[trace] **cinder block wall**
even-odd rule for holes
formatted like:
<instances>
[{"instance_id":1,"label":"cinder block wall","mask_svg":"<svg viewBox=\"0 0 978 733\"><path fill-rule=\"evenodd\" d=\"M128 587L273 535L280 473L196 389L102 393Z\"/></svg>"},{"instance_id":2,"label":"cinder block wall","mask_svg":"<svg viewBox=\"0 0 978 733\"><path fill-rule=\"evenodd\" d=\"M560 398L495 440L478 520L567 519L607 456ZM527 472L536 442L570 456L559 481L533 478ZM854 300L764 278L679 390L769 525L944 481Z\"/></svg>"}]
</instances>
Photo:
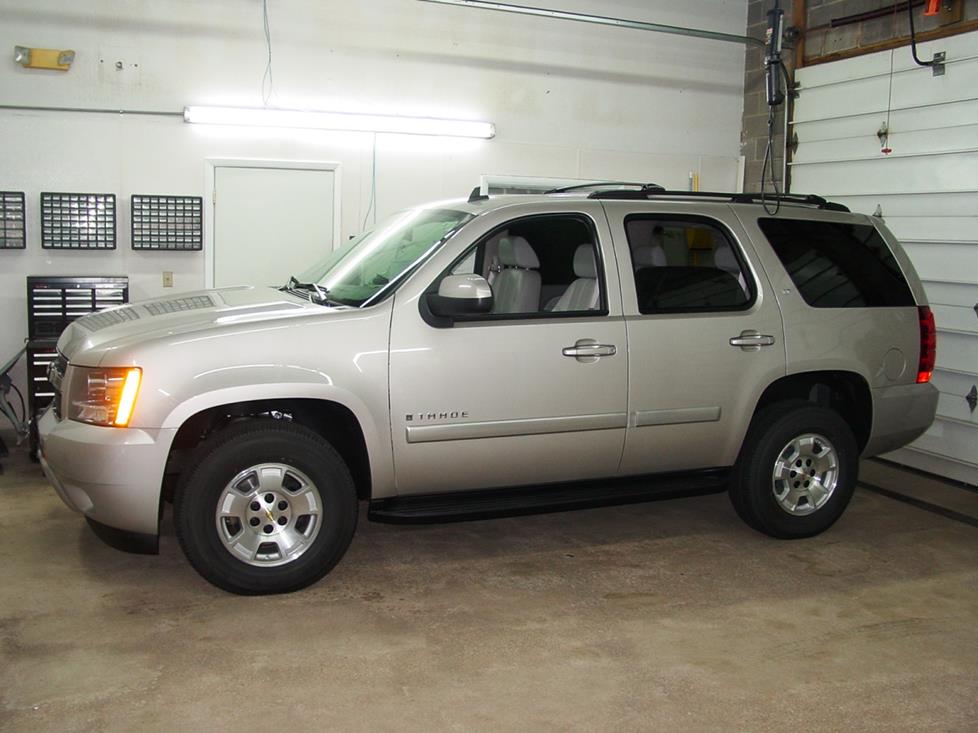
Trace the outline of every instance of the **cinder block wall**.
<instances>
[{"instance_id":1,"label":"cinder block wall","mask_svg":"<svg viewBox=\"0 0 978 733\"><path fill-rule=\"evenodd\" d=\"M908 38L909 28L905 2L894 3L890 0L806 0L804 47L805 64L816 63L863 49L873 51L878 44ZM752 46L746 51L745 96L741 150L746 159L744 186L745 191L758 191L767 135L768 109L765 96L764 53L761 48ZM950 24L951 16L923 17L925 3L914 8L915 27L918 33L925 33L942 27L972 29L978 18L978 0L955 0L960 19ZM774 5L773 0L748 0L748 35L763 39L766 28L766 12ZM784 143L783 136L785 104L777 112L775 127L778 136L773 147L775 173L780 183L783 160ZM890 9L881 17L833 27L831 21L881 9ZM793 17L794 3L790 0L783 0L782 6L785 10L784 28L797 25ZM789 73L794 72L795 50L786 43L783 54Z\"/></svg>"}]
</instances>

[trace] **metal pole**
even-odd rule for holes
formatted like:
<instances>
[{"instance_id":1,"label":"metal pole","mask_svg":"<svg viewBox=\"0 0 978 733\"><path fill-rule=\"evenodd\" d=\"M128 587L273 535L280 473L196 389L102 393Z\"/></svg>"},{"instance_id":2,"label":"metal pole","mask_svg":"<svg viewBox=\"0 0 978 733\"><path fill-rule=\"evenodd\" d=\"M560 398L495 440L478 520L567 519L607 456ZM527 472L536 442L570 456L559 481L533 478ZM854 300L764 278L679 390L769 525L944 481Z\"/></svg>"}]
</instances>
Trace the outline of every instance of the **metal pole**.
<instances>
[{"instance_id":1,"label":"metal pole","mask_svg":"<svg viewBox=\"0 0 978 733\"><path fill-rule=\"evenodd\" d=\"M175 112L167 111L97 108L88 108L53 106L19 105L0 104L0 110L29 111L60 112L105 114L137 115L146 116L183 117L183 111Z\"/></svg>"},{"instance_id":2,"label":"metal pole","mask_svg":"<svg viewBox=\"0 0 978 733\"><path fill-rule=\"evenodd\" d=\"M718 41L765 46L764 40L750 37L705 30L623 19L511 4L486 0L418 0L424 2L474 8L595 24L646 31L686 36Z\"/></svg>"}]
</instances>

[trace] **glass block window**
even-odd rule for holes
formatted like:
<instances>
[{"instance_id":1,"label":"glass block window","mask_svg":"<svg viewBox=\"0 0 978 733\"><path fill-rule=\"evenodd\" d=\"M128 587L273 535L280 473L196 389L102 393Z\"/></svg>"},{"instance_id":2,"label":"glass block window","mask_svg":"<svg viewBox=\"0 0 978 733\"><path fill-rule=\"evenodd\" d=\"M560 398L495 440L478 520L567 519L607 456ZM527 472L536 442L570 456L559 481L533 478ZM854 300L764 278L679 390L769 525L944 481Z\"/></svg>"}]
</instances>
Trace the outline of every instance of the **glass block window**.
<instances>
[{"instance_id":1,"label":"glass block window","mask_svg":"<svg viewBox=\"0 0 978 733\"><path fill-rule=\"evenodd\" d=\"M202 250L202 197L184 196L143 195L134 194L131 198L132 220L132 250L174 250L197 251Z\"/></svg>"},{"instance_id":2,"label":"glass block window","mask_svg":"<svg viewBox=\"0 0 978 733\"><path fill-rule=\"evenodd\" d=\"M41 196L42 247L46 249L70 249L95 250L116 249L116 202L114 194L79 193L56 193L44 192Z\"/></svg>"},{"instance_id":3,"label":"glass block window","mask_svg":"<svg viewBox=\"0 0 978 733\"><path fill-rule=\"evenodd\" d=\"M0 191L0 249L24 249L26 245L25 196L23 192Z\"/></svg>"}]
</instances>

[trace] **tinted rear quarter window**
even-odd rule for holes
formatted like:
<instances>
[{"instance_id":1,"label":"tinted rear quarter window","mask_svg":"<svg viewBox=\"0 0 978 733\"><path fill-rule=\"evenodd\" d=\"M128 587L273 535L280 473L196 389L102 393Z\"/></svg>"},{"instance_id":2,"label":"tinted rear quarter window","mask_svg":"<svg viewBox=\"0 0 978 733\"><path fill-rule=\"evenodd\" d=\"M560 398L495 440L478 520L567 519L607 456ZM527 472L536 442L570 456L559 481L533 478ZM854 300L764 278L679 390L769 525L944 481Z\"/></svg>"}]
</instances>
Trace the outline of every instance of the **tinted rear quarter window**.
<instances>
[{"instance_id":1,"label":"tinted rear quarter window","mask_svg":"<svg viewBox=\"0 0 978 733\"><path fill-rule=\"evenodd\" d=\"M811 307L823 308L915 306L914 298L897 262L881 236L872 225L779 218L759 218L758 224L804 299Z\"/></svg>"}]
</instances>

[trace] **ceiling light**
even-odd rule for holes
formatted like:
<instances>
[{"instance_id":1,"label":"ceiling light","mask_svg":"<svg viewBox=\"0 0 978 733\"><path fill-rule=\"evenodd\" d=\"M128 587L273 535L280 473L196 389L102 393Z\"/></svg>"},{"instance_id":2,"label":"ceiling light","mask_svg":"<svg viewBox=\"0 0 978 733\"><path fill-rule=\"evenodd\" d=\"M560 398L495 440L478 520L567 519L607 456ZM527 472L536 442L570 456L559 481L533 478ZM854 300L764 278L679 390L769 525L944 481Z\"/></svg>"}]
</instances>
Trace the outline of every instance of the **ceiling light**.
<instances>
[{"instance_id":1,"label":"ceiling light","mask_svg":"<svg viewBox=\"0 0 978 733\"><path fill-rule=\"evenodd\" d=\"M338 112L325 112L277 109L187 106L184 111L184 120L189 123L247 126L335 130L477 138L489 139L495 136L494 123L476 121Z\"/></svg>"}]
</instances>

